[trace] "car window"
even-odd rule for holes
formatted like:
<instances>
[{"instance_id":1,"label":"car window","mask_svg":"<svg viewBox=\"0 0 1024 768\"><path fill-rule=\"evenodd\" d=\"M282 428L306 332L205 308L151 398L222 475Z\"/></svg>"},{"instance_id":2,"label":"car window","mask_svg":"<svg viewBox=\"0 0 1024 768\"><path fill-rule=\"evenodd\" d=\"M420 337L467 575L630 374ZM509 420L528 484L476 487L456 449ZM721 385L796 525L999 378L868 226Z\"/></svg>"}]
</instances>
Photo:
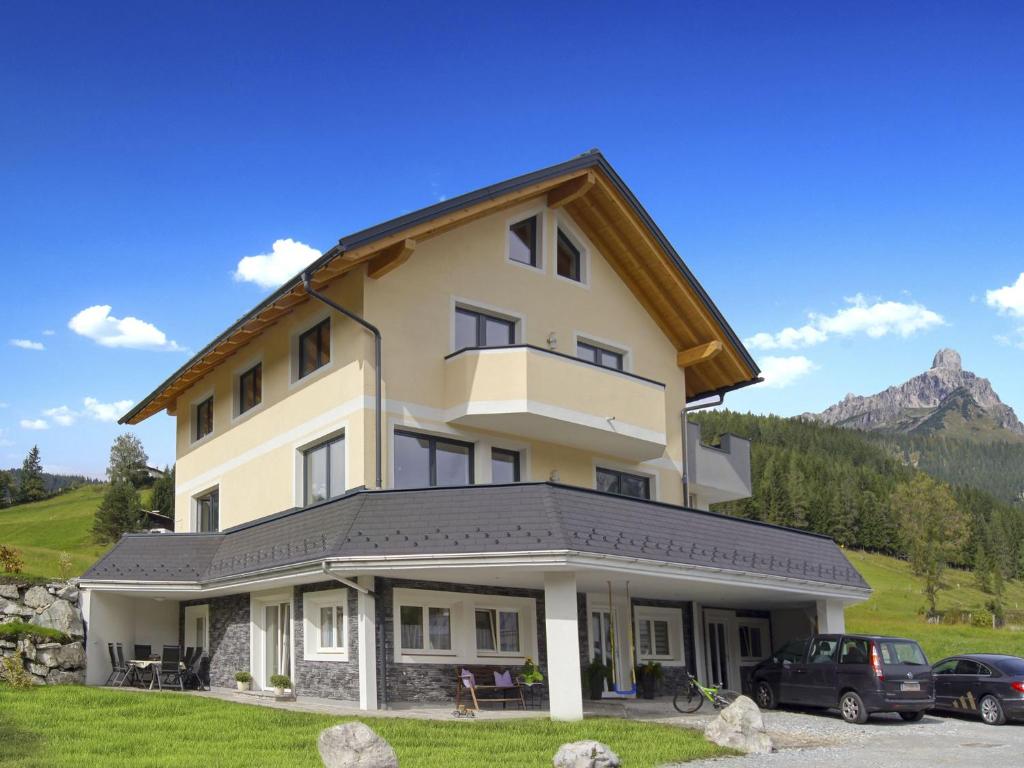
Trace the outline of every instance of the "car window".
<instances>
[{"instance_id":1,"label":"car window","mask_svg":"<svg viewBox=\"0 0 1024 768\"><path fill-rule=\"evenodd\" d=\"M958 663L956 673L962 675L976 675L980 674L980 665L976 662L962 658Z\"/></svg>"},{"instance_id":2,"label":"car window","mask_svg":"<svg viewBox=\"0 0 1024 768\"><path fill-rule=\"evenodd\" d=\"M788 642L780 649L775 654L779 661L799 662L803 660L805 650L807 643L807 639L802 639Z\"/></svg>"},{"instance_id":3,"label":"car window","mask_svg":"<svg viewBox=\"0 0 1024 768\"><path fill-rule=\"evenodd\" d=\"M811 651L809 655L809 663L826 663L831 661L838 644L838 638L818 638L812 644Z\"/></svg>"},{"instance_id":4,"label":"car window","mask_svg":"<svg viewBox=\"0 0 1024 768\"><path fill-rule=\"evenodd\" d=\"M917 642L906 640L888 640L878 642L883 664L898 664L918 666L927 666L926 657Z\"/></svg>"},{"instance_id":5,"label":"car window","mask_svg":"<svg viewBox=\"0 0 1024 768\"><path fill-rule=\"evenodd\" d=\"M841 645L839 660L839 664L868 664L870 660L869 641L859 638L844 638Z\"/></svg>"},{"instance_id":6,"label":"car window","mask_svg":"<svg viewBox=\"0 0 1024 768\"><path fill-rule=\"evenodd\" d=\"M960 660L956 659L948 659L948 660L941 662L934 667L933 670L936 675L955 674Z\"/></svg>"},{"instance_id":7,"label":"car window","mask_svg":"<svg viewBox=\"0 0 1024 768\"><path fill-rule=\"evenodd\" d=\"M1024 675L1024 659L1016 658L1008 658L1006 659L1001 659L997 662L997 666L1006 674L1015 676Z\"/></svg>"}]
</instances>

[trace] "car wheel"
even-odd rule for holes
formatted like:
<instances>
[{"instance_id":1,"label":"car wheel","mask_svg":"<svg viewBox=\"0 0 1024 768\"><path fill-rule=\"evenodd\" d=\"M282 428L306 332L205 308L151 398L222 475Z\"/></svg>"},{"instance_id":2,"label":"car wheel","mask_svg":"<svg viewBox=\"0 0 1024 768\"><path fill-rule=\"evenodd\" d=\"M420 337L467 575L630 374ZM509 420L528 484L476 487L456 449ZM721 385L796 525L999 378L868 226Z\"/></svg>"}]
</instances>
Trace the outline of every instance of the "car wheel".
<instances>
[{"instance_id":1,"label":"car wheel","mask_svg":"<svg viewBox=\"0 0 1024 768\"><path fill-rule=\"evenodd\" d=\"M856 692L848 691L841 696L839 703L839 708L842 718L847 722L857 724L863 724L867 722L868 717L868 713L861 698Z\"/></svg>"},{"instance_id":2,"label":"car wheel","mask_svg":"<svg viewBox=\"0 0 1024 768\"><path fill-rule=\"evenodd\" d=\"M922 720L924 716L924 711L920 711L916 712L901 712L899 713L901 717L904 721L913 722L917 722Z\"/></svg>"},{"instance_id":3,"label":"car wheel","mask_svg":"<svg viewBox=\"0 0 1024 768\"><path fill-rule=\"evenodd\" d=\"M998 699L991 695L986 695L980 701L979 708L982 720L987 724L992 725L1003 725L1006 721L1006 717L1001 704Z\"/></svg>"},{"instance_id":4,"label":"car wheel","mask_svg":"<svg viewBox=\"0 0 1024 768\"><path fill-rule=\"evenodd\" d=\"M762 680L757 683L755 694L756 703L762 709L770 710L776 708L777 704L775 696L770 684L766 681Z\"/></svg>"}]
</instances>

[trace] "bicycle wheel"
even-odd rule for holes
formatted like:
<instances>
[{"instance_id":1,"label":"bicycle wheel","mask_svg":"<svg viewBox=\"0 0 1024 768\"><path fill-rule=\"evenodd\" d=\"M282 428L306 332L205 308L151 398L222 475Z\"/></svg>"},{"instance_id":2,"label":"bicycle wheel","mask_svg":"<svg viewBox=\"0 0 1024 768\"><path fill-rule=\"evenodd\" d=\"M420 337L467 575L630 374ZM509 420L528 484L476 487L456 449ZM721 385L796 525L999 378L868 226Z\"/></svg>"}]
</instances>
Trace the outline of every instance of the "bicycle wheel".
<instances>
[{"instance_id":1,"label":"bicycle wheel","mask_svg":"<svg viewBox=\"0 0 1024 768\"><path fill-rule=\"evenodd\" d=\"M714 698L714 705L716 709L722 709L733 703L741 694L737 692L725 689L721 689L716 694Z\"/></svg>"},{"instance_id":2,"label":"bicycle wheel","mask_svg":"<svg viewBox=\"0 0 1024 768\"><path fill-rule=\"evenodd\" d=\"M677 687L676 692L673 698L673 705L676 710L681 713L687 714L695 712L701 707L704 699L703 695L695 683L691 681L680 688Z\"/></svg>"}]
</instances>

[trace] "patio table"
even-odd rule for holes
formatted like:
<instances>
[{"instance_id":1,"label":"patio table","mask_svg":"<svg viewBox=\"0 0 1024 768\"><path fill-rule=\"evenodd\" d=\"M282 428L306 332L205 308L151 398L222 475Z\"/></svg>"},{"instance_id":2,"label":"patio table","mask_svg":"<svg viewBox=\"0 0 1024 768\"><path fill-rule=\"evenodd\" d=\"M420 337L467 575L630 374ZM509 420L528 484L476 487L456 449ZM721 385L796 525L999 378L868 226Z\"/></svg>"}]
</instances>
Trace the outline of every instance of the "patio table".
<instances>
[{"instance_id":1,"label":"patio table","mask_svg":"<svg viewBox=\"0 0 1024 768\"><path fill-rule=\"evenodd\" d=\"M156 667L151 676L149 687L150 691L153 687L161 664L161 659L157 658L155 659L148 659L128 660L127 665L131 668L130 673L136 676L141 683L141 673L150 667ZM179 662L179 669L184 672L186 667L183 662Z\"/></svg>"}]
</instances>

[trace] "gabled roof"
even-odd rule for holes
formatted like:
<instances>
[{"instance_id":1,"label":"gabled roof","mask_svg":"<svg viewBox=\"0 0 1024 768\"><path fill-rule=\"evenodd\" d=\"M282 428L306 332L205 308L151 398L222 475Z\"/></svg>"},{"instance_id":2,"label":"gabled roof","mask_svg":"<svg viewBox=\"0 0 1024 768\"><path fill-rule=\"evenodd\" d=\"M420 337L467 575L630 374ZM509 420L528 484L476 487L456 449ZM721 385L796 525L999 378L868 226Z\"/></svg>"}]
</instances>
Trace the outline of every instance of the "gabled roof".
<instances>
[{"instance_id":1,"label":"gabled roof","mask_svg":"<svg viewBox=\"0 0 1024 768\"><path fill-rule=\"evenodd\" d=\"M421 241L440 234L473 219L542 195L548 195L549 204L564 207L608 260L682 354L680 364L690 366L687 371L687 396L694 400L758 382L759 368L706 292L647 212L600 152L592 150L570 160L447 200L344 237L308 268L317 288L373 259L388 258L392 250L413 239ZM308 299L298 274L223 332L126 414L119 422L136 424L172 404L184 390L278 319ZM713 357L702 353L720 349Z\"/></svg>"},{"instance_id":2,"label":"gabled roof","mask_svg":"<svg viewBox=\"0 0 1024 768\"><path fill-rule=\"evenodd\" d=\"M132 534L125 537L81 578L85 581L146 581L207 584L270 569L311 564L334 558L365 558L422 555L474 555L560 551L613 556L721 569L741 573L790 578L864 590L869 587L832 540L820 535L722 515L550 483L510 484L400 490L357 490L329 502L268 517L214 534Z\"/></svg>"}]
</instances>

